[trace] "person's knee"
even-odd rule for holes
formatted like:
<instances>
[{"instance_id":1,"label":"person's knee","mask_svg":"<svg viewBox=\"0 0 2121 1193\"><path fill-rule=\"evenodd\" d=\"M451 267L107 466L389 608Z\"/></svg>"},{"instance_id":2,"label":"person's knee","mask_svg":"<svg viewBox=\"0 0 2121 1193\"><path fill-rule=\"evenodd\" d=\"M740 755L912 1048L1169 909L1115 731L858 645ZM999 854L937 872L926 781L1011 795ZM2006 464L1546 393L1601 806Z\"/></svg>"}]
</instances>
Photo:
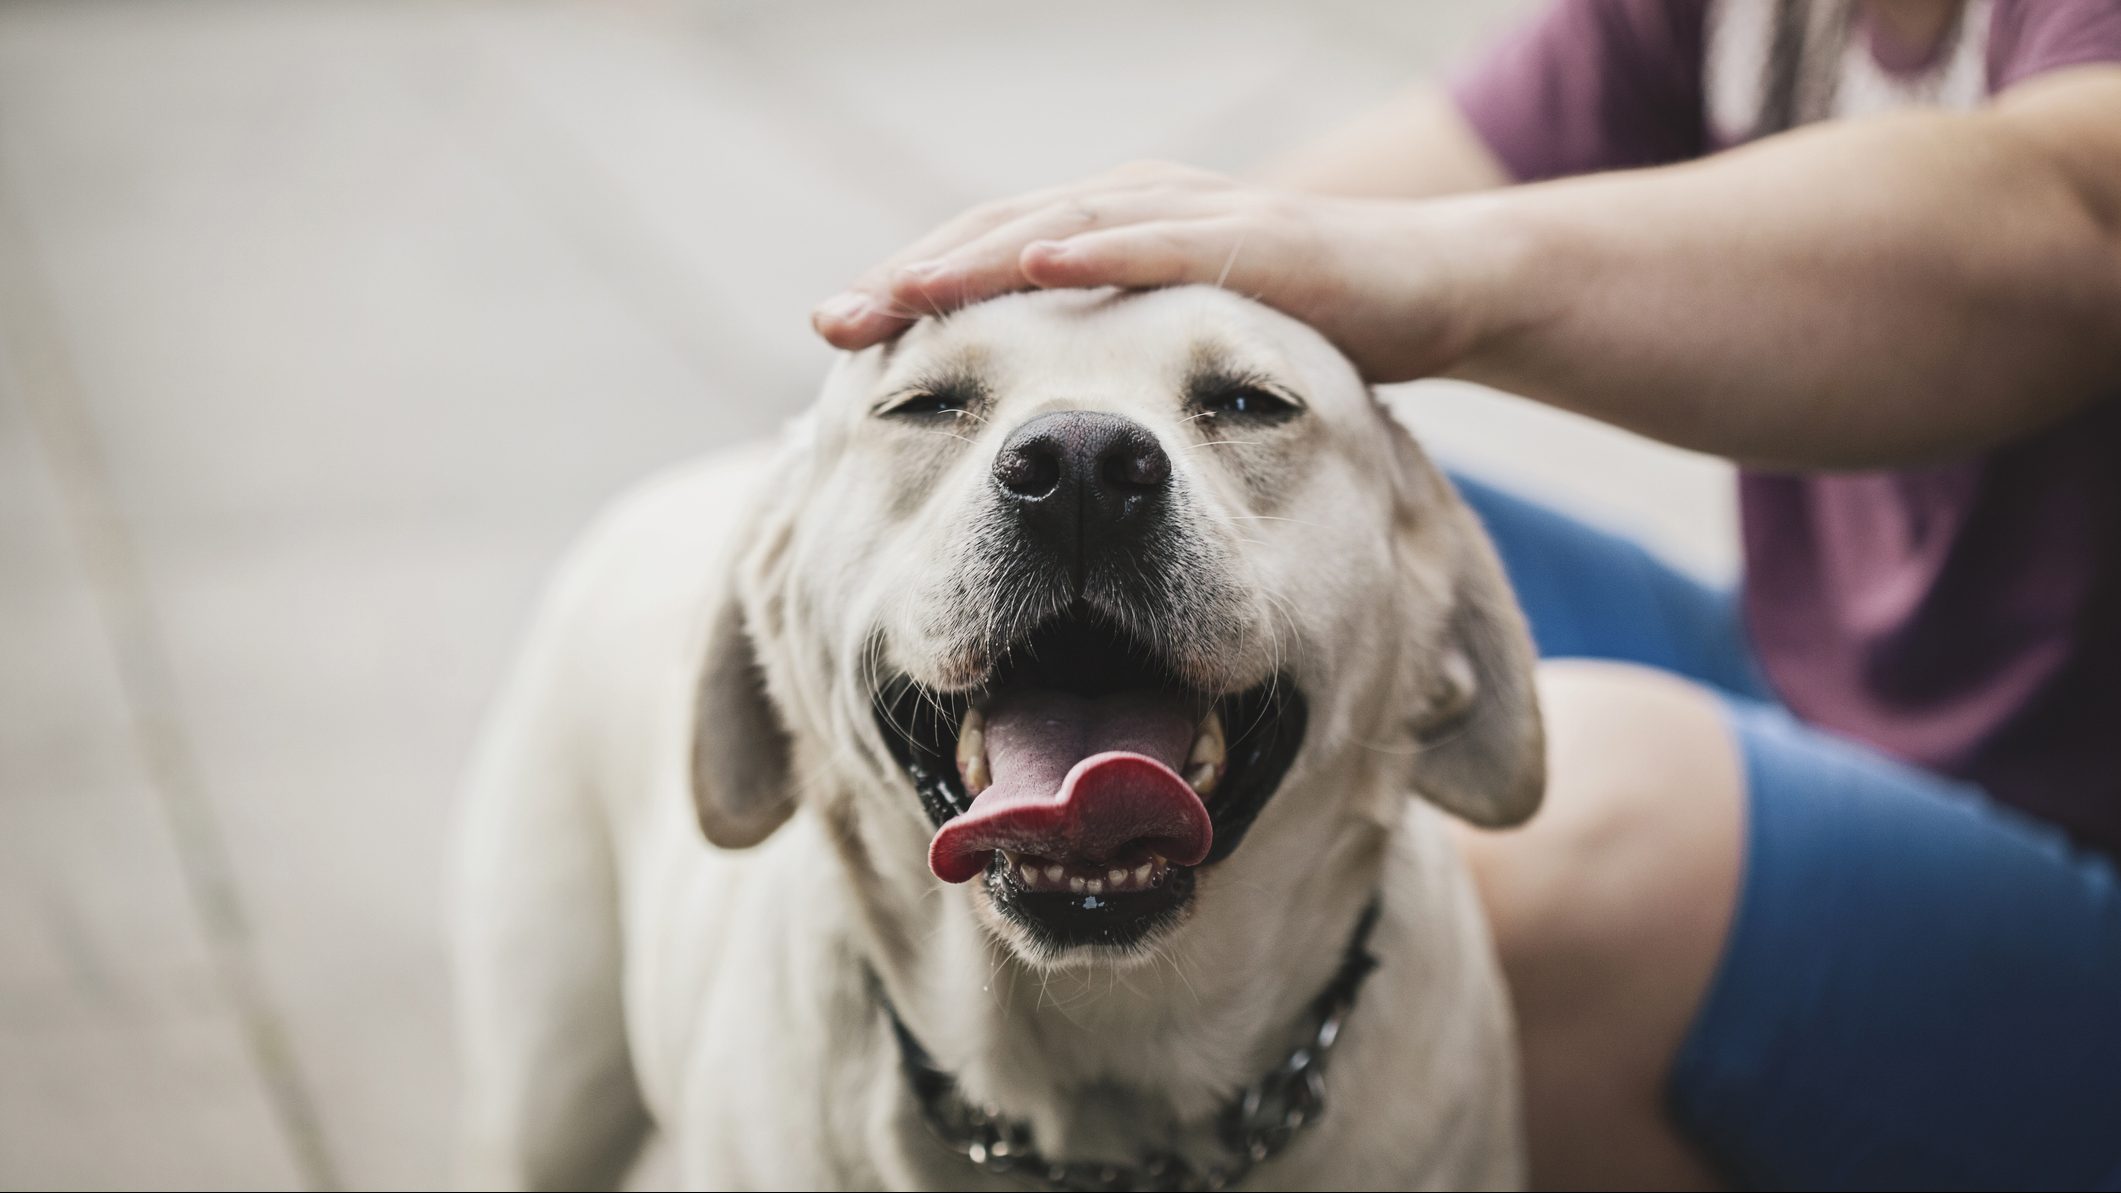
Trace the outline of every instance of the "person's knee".
<instances>
[{"instance_id":1,"label":"person's knee","mask_svg":"<svg viewBox=\"0 0 2121 1193\"><path fill-rule=\"evenodd\" d=\"M1587 995L1594 986L1631 983L1644 965L1659 966L1720 941L1733 895L1742 830L1742 778L1736 749L1715 694L1667 673L1625 664L1551 660L1540 667L1539 690L1547 725L1549 789L1546 804L1526 827L1503 833L1467 832L1463 838L1507 969L1517 983L1557 984Z\"/></svg>"}]
</instances>

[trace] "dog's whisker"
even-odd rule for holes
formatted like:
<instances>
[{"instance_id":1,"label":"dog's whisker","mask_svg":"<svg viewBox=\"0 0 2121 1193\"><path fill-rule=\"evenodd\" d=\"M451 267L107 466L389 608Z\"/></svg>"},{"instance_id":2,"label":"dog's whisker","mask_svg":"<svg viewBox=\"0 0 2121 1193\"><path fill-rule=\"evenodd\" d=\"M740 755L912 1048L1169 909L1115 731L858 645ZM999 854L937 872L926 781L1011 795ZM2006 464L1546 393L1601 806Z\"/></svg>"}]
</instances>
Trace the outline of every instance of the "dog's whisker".
<instances>
[{"instance_id":1,"label":"dog's whisker","mask_svg":"<svg viewBox=\"0 0 2121 1193\"><path fill-rule=\"evenodd\" d=\"M1246 243L1250 230L1248 225L1240 233L1214 283L1216 289L1225 289L1225 285Z\"/></svg>"},{"instance_id":2,"label":"dog's whisker","mask_svg":"<svg viewBox=\"0 0 2121 1193\"><path fill-rule=\"evenodd\" d=\"M1254 515L1238 514L1229 516L1231 521L1251 521L1258 520L1288 522L1294 524L1326 530L1335 530L1336 528L1324 523L1308 520L1276 515Z\"/></svg>"},{"instance_id":3,"label":"dog's whisker","mask_svg":"<svg viewBox=\"0 0 2121 1193\"><path fill-rule=\"evenodd\" d=\"M891 318L907 320L916 320L923 317L923 313L907 304L893 300L888 300L878 305L880 309Z\"/></svg>"},{"instance_id":4,"label":"dog's whisker","mask_svg":"<svg viewBox=\"0 0 2121 1193\"><path fill-rule=\"evenodd\" d=\"M927 307L930 316L940 320L946 315L946 309L938 304L923 291L920 296Z\"/></svg>"},{"instance_id":5,"label":"dog's whisker","mask_svg":"<svg viewBox=\"0 0 2121 1193\"><path fill-rule=\"evenodd\" d=\"M1152 946L1153 954L1168 962L1171 966L1173 974L1185 988L1197 1007L1205 1005L1197 988L1186 974L1179 958L1171 954L1169 947L1160 944Z\"/></svg>"}]
</instances>

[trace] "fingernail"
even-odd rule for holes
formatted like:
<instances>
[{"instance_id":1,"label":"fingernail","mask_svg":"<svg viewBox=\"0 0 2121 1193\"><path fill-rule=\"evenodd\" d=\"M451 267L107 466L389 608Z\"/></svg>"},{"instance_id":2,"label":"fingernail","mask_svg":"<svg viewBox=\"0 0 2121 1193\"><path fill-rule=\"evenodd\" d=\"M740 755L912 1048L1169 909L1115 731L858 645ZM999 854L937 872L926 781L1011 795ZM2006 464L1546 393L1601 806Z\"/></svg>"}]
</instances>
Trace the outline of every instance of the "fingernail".
<instances>
[{"instance_id":1,"label":"fingernail","mask_svg":"<svg viewBox=\"0 0 2121 1193\"><path fill-rule=\"evenodd\" d=\"M1025 252L1045 257L1053 257L1063 255L1070 250L1067 242L1059 240L1041 240L1032 242L1026 246Z\"/></svg>"},{"instance_id":2,"label":"fingernail","mask_svg":"<svg viewBox=\"0 0 2121 1193\"><path fill-rule=\"evenodd\" d=\"M857 291L848 291L832 297L817 307L815 313L820 318L832 321L845 322L857 319L869 309L870 301L866 295Z\"/></svg>"}]
</instances>

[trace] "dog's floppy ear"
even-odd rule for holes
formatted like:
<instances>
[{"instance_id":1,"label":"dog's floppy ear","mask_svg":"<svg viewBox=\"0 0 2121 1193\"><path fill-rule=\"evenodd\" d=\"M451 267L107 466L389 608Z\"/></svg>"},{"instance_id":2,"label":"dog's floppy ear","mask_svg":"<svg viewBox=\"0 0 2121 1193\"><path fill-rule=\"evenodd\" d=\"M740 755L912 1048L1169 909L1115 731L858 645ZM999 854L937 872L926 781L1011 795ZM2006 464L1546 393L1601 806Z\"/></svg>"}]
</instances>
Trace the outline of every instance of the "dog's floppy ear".
<instances>
[{"instance_id":1,"label":"dog's floppy ear","mask_svg":"<svg viewBox=\"0 0 2121 1193\"><path fill-rule=\"evenodd\" d=\"M698 820L707 838L718 847L747 848L767 838L794 809L790 738L768 698L765 678L738 599L725 599L710 625L696 696L691 775Z\"/></svg>"},{"instance_id":2,"label":"dog's floppy ear","mask_svg":"<svg viewBox=\"0 0 2121 1193\"><path fill-rule=\"evenodd\" d=\"M1449 605L1438 649L1420 652L1422 707L1416 723L1415 789L1440 806L1477 825L1500 828L1524 822L1538 809L1546 787L1544 737L1534 684L1535 653L1526 625L1492 546L1476 517L1395 420L1394 429L1400 448L1402 518L1424 526L1425 550L1444 553Z\"/></svg>"},{"instance_id":3,"label":"dog's floppy ear","mask_svg":"<svg viewBox=\"0 0 2121 1193\"><path fill-rule=\"evenodd\" d=\"M695 695L691 779L698 820L709 842L726 849L747 848L764 840L790 816L796 806L792 739L769 693L768 676L760 654L760 630L747 610L746 595L774 582L782 569L793 517L780 501L758 501L746 512L715 607L710 611Z\"/></svg>"}]
</instances>

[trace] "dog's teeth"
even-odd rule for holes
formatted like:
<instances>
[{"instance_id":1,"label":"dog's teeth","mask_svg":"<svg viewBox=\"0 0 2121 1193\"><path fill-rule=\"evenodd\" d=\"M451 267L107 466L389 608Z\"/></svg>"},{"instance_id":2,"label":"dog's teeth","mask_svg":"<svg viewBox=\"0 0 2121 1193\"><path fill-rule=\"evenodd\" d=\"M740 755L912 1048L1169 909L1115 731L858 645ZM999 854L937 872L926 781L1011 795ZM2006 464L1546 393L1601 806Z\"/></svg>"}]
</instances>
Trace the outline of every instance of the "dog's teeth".
<instances>
[{"instance_id":1,"label":"dog's teeth","mask_svg":"<svg viewBox=\"0 0 2121 1193\"><path fill-rule=\"evenodd\" d=\"M1053 864L1046 867L1045 876L1048 881L1056 884L1062 881L1066 874L1065 868L1058 864Z\"/></svg>"},{"instance_id":2,"label":"dog's teeth","mask_svg":"<svg viewBox=\"0 0 2121 1193\"><path fill-rule=\"evenodd\" d=\"M1186 780L1195 791L1204 796L1213 790L1220 778L1224 768L1227 750L1225 733L1219 710L1211 709L1201 722L1186 761Z\"/></svg>"},{"instance_id":3,"label":"dog's teeth","mask_svg":"<svg viewBox=\"0 0 2121 1193\"><path fill-rule=\"evenodd\" d=\"M1134 869L1132 877L1137 886L1147 884L1155 864L1146 862Z\"/></svg>"},{"instance_id":4,"label":"dog's teeth","mask_svg":"<svg viewBox=\"0 0 2121 1193\"><path fill-rule=\"evenodd\" d=\"M1022 881L1027 885L1035 885L1038 880L1038 869L1030 863L1026 862L1020 864L1019 869Z\"/></svg>"},{"instance_id":5,"label":"dog's teeth","mask_svg":"<svg viewBox=\"0 0 2121 1193\"><path fill-rule=\"evenodd\" d=\"M1103 892L1104 888L1104 882L1100 879L1092 878L1083 882L1083 888L1087 893L1094 894L1099 894Z\"/></svg>"},{"instance_id":6,"label":"dog's teeth","mask_svg":"<svg viewBox=\"0 0 2121 1193\"><path fill-rule=\"evenodd\" d=\"M1084 893L1087 884L1086 880L1081 877L1069 877L1069 889L1075 893Z\"/></svg>"},{"instance_id":7,"label":"dog's teeth","mask_svg":"<svg viewBox=\"0 0 2121 1193\"><path fill-rule=\"evenodd\" d=\"M1112 886L1117 887L1124 883L1129 875L1125 869L1111 869L1106 876Z\"/></svg>"},{"instance_id":8,"label":"dog's teeth","mask_svg":"<svg viewBox=\"0 0 2121 1193\"><path fill-rule=\"evenodd\" d=\"M979 709L970 709L961 722L956 750L956 760L968 794L976 796L991 783L984 743L984 715Z\"/></svg>"}]
</instances>

